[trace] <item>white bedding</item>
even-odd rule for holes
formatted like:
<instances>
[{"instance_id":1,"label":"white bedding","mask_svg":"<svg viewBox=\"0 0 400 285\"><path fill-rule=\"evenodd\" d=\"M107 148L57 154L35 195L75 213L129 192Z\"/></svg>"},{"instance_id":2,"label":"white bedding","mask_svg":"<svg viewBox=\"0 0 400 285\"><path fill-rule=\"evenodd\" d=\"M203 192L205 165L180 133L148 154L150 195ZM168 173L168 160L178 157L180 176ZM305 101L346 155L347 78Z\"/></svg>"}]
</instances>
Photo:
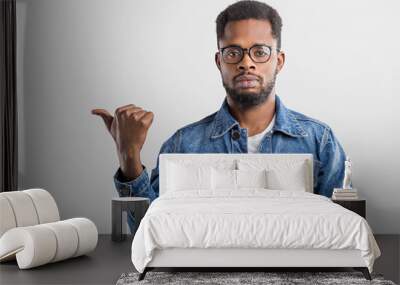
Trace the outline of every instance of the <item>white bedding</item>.
<instances>
[{"instance_id":1,"label":"white bedding","mask_svg":"<svg viewBox=\"0 0 400 285\"><path fill-rule=\"evenodd\" d=\"M152 260L154 249L175 248L288 248L316 249L358 249L370 272L372 271L374 260L381 255L369 225L364 218L334 203L326 197L306 192L277 190L255 189L242 189L238 191L230 191L207 192L187 191L166 193L153 201L141 222L132 243L132 261L137 271L142 272L148 263Z\"/></svg>"}]
</instances>

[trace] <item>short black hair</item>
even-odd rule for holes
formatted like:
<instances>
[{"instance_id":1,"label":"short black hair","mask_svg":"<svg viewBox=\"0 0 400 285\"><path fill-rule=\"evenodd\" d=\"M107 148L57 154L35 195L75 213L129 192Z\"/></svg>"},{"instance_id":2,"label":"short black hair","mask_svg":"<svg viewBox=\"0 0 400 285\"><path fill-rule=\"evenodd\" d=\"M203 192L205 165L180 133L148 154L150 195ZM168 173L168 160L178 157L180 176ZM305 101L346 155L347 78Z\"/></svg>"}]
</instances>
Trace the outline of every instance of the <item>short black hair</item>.
<instances>
[{"instance_id":1,"label":"short black hair","mask_svg":"<svg viewBox=\"0 0 400 285\"><path fill-rule=\"evenodd\" d=\"M230 5L224 10L220 13L216 19L217 44L219 49L219 40L224 37L224 30L228 22L242 20L253 19L262 20L266 20L270 22L272 29L272 35L277 41L277 48L280 49L281 47L281 36L282 20L278 12L272 7L265 3L257 1L249 0L242 0Z\"/></svg>"}]
</instances>

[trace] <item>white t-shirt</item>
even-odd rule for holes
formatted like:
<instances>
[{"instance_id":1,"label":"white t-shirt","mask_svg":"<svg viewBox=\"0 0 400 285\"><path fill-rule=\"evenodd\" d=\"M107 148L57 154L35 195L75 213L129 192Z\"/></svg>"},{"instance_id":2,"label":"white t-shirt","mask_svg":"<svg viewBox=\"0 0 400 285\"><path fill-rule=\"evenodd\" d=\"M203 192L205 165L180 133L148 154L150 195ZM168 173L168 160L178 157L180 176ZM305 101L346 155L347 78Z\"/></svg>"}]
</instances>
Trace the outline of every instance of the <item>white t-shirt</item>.
<instances>
[{"instance_id":1,"label":"white t-shirt","mask_svg":"<svg viewBox=\"0 0 400 285\"><path fill-rule=\"evenodd\" d=\"M264 130L260 133L256 134L252 136L248 136L248 141L247 139L248 145L248 153L258 153L258 147L265 134L270 131L273 127L275 120L275 115L274 115L270 123L265 130Z\"/></svg>"}]
</instances>

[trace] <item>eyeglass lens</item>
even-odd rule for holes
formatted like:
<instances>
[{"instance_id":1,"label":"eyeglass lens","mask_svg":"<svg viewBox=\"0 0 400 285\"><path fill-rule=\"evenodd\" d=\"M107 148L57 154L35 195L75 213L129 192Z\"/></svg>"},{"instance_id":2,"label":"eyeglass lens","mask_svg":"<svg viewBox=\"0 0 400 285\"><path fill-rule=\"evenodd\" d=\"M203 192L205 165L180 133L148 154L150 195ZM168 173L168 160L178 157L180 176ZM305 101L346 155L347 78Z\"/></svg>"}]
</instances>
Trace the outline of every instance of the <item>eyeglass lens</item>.
<instances>
[{"instance_id":1,"label":"eyeglass lens","mask_svg":"<svg viewBox=\"0 0 400 285\"><path fill-rule=\"evenodd\" d=\"M250 48L249 53L250 57L254 62L261 63L268 61L269 58L271 54L271 49L267 46L254 46ZM223 50L223 55L222 53L223 58L226 63L237 63L241 61L243 57L244 53L243 49L240 47L228 47Z\"/></svg>"}]
</instances>

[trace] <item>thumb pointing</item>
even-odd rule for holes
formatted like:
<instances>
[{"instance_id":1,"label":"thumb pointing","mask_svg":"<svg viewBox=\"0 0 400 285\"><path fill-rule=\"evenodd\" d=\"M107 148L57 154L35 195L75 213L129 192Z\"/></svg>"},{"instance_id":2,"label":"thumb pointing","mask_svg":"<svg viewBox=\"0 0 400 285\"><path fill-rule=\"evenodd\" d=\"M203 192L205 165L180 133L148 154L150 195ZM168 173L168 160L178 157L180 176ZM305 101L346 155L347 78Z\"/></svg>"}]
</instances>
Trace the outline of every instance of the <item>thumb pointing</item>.
<instances>
[{"instance_id":1,"label":"thumb pointing","mask_svg":"<svg viewBox=\"0 0 400 285\"><path fill-rule=\"evenodd\" d=\"M103 109L93 109L91 112L92 114L100 116L103 120L108 130L110 131L113 120L113 117L107 110Z\"/></svg>"}]
</instances>

